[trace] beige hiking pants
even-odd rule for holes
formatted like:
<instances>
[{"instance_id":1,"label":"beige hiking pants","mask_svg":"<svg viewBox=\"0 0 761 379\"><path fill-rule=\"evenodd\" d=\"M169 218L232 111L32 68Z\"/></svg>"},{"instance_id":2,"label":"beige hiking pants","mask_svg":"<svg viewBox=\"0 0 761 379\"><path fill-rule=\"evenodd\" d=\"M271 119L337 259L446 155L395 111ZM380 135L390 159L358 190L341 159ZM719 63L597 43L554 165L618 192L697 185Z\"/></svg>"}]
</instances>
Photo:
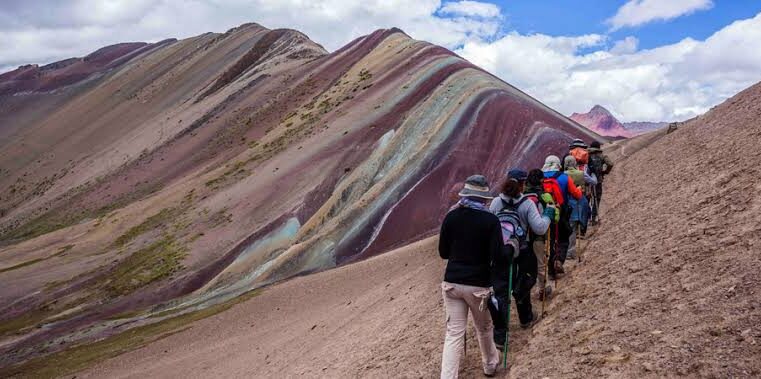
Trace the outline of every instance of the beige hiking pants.
<instances>
[{"instance_id":1,"label":"beige hiking pants","mask_svg":"<svg viewBox=\"0 0 761 379\"><path fill-rule=\"evenodd\" d=\"M468 311L472 314L482 358L483 369L486 374L493 374L499 364L499 355L493 339L493 325L487 306L491 293L489 288L471 286L446 282L442 282L442 290L447 319L446 326L446 334L442 358L441 378L457 378L459 369L462 352L464 348Z\"/></svg>"},{"instance_id":2,"label":"beige hiking pants","mask_svg":"<svg viewBox=\"0 0 761 379\"><path fill-rule=\"evenodd\" d=\"M547 263L546 248L545 241L533 241L532 248L537 260L537 288L544 289L546 285L546 267Z\"/></svg>"}]
</instances>

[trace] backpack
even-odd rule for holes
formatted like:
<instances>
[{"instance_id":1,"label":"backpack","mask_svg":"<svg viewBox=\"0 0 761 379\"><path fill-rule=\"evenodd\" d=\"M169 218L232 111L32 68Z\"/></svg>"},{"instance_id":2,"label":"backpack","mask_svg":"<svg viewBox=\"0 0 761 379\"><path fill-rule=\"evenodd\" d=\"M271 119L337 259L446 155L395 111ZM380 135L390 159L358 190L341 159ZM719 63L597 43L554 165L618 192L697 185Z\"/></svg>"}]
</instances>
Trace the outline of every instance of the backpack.
<instances>
[{"instance_id":1,"label":"backpack","mask_svg":"<svg viewBox=\"0 0 761 379\"><path fill-rule=\"evenodd\" d=\"M549 193L552 197L557 207L561 207L564 203L564 199L563 192L558 182L557 178L563 173L558 172L550 178L544 178L542 181L542 185L545 193Z\"/></svg>"},{"instance_id":2,"label":"backpack","mask_svg":"<svg viewBox=\"0 0 761 379\"><path fill-rule=\"evenodd\" d=\"M594 154L590 156L588 165L589 173L597 175L598 179L602 176L603 168L603 157L599 154Z\"/></svg>"},{"instance_id":3,"label":"backpack","mask_svg":"<svg viewBox=\"0 0 761 379\"><path fill-rule=\"evenodd\" d=\"M529 247L528 241L529 241L528 231L524 230L520 220L518 209L523 202L530 198L525 196L517 202L506 202L502 198L503 208L496 214L500 222L502 232L503 242L506 245L512 238L517 239L520 252L523 251Z\"/></svg>"},{"instance_id":4,"label":"backpack","mask_svg":"<svg viewBox=\"0 0 761 379\"><path fill-rule=\"evenodd\" d=\"M589 154L587 150L582 148L574 148L574 149L570 151L570 156L571 155L576 159L577 163L580 167L587 164L589 160Z\"/></svg>"}]
</instances>

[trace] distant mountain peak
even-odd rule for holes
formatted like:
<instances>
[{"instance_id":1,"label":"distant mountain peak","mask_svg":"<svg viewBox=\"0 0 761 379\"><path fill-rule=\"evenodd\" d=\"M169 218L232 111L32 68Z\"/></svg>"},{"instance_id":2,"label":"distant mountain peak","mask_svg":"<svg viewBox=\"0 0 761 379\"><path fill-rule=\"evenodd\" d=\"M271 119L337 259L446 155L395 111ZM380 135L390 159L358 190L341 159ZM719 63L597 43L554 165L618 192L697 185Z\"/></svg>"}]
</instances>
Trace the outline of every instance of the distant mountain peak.
<instances>
[{"instance_id":1,"label":"distant mountain peak","mask_svg":"<svg viewBox=\"0 0 761 379\"><path fill-rule=\"evenodd\" d=\"M663 122L634 122L622 123L609 111L604 107L598 104L593 106L588 113L573 113L570 118L589 129L599 134L610 137L631 137L663 127L668 124Z\"/></svg>"},{"instance_id":2,"label":"distant mountain peak","mask_svg":"<svg viewBox=\"0 0 761 379\"><path fill-rule=\"evenodd\" d=\"M596 114L601 114L611 116L613 115L604 107L598 104L599 105L594 105L589 112L589 113Z\"/></svg>"},{"instance_id":3,"label":"distant mountain peak","mask_svg":"<svg viewBox=\"0 0 761 379\"><path fill-rule=\"evenodd\" d=\"M574 113L570 118L591 130L602 135L612 137L632 137L631 133L627 130L624 127L607 109L600 105L594 105L588 113L578 114L580 113Z\"/></svg>"}]
</instances>

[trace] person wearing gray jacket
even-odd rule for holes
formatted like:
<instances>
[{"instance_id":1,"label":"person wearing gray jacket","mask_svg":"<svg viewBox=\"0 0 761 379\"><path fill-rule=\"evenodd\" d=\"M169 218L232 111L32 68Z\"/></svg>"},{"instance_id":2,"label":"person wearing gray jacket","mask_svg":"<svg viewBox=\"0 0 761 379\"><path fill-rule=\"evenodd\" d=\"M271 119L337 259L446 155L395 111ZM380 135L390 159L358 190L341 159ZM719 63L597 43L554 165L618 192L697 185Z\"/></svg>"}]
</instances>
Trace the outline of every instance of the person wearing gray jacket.
<instances>
[{"instance_id":1,"label":"person wearing gray jacket","mask_svg":"<svg viewBox=\"0 0 761 379\"><path fill-rule=\"evenodd\" d=\"M519 197L512 198L502 193L497 197L490 204L489 210L495 214L502 210L509 201L515 204L521 202L516 212L518 212L522 228L536 235L544 235L546 232L551 222L550 218L542 215L539 210L542 206L531 200L522 200L528 196L521 193Z\"/></svg>"},{"instance_id":2,"label":"person wearing gray jacket","mask_svg":"<svg viewBox=\"0 0 761 379\"><path fill-rule=\"evenodd\" d=\"M512 297L515 299L521 326L525 328L529 327L538 320L538 316L532 311L531 300L531 289L537 281L538 261L534 251L534 245L535 237L544 235L548 228L555 213L554 207L546 207L540 215L539 211L540 203L538 198L534 195L524 195L523 192L528 175L524 170L514 169L509 172L499 197L495 198L490 205L490 211L496 214L503 212L505 208L516 213L522 228L528 235L527 243L520 252L516 260L517 272L514 277ZM495 341L498 347L503 346L506 326L501 313L492 310L492 318L494 323ZM495 297L499 306L498 308L503 310L509 306L509 294L501 293L495 287Z\"/></svg>"}]
</instances>

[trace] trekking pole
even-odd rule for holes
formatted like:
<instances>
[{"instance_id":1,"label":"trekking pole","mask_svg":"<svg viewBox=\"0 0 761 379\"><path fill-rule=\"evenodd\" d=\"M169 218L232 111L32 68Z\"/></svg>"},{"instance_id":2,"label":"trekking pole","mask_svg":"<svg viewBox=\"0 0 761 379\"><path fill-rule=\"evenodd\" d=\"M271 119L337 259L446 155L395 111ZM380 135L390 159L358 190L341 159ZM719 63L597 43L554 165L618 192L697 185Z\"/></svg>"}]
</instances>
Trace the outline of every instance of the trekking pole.
<instances>
[{"instance_id":1,"label":"trekking pole","mask_svg":"<svg viewBox=\"0 0 761 379\"><path fill-rule=\"evenodd\" d=\"M548 282L547 277L548 279L548 270L550 254L550 246L551 224L548 228L545 239L545 267L544 274L545 282L543 283L542 294L543 294L542 299L542 319L545 315L545 306L547 295L546 291L546 287Z\"/></svg>"},{"instance_id":2,"label":"trekking pole","mask_svg":"<svg viewBox=\"0 0 761 379\"><path fill-rule=\"evenodd\" d=\"M580 226L580 222L577 222L576 229L576 236L575 240L576 244L575 248L577 253L578 259L578 263L581 264L582 262L581 240L582 239L579 239L581 229Z\"/></svg>"},{"instance_id":3,"label":"trekking pole","mask_svg":"<svg viewBox=\"0 0 761 379\"><path fill-rule=\"evenodd\" d=\"M509 345L509 334L510 318L512 290L513 276L513 258L509 264L509 272L508 295L507 313L506 322L506 332L504 349L503 354L503 368L507 369L507 361Z\"/></svg>"},{"instance_id":4,"label":"trekking pole","mask_svg":"<svg viewBox=\"0 0 761 379\"><path fill-rule=\"evenodd\" d=\"M555 236L556 242L554 243L555 251L555 261L557 261L558 260L559 248L559 225L556 224L556 231ZM557 281L559 274L556 269L555 274L554 282L555 284L555 290L557 291L559 287L558 288L558 283ZM553 262L553 267L554 265L555 262Z\"/></svg>"},{"instance_id":5,"label":"trekking pole","mask_svg":"<svg viewBox=\"0 0 761 379\"><path fill-rule=\"evenodd\" d=\"M592 195L593 203L593 207L592 205L593 210L592 219L594 220L595 224L597 224L599 219L599 207L596 190L596 186L592 186L592 191L593 197Z\"/></svg>"}]
</instances>

